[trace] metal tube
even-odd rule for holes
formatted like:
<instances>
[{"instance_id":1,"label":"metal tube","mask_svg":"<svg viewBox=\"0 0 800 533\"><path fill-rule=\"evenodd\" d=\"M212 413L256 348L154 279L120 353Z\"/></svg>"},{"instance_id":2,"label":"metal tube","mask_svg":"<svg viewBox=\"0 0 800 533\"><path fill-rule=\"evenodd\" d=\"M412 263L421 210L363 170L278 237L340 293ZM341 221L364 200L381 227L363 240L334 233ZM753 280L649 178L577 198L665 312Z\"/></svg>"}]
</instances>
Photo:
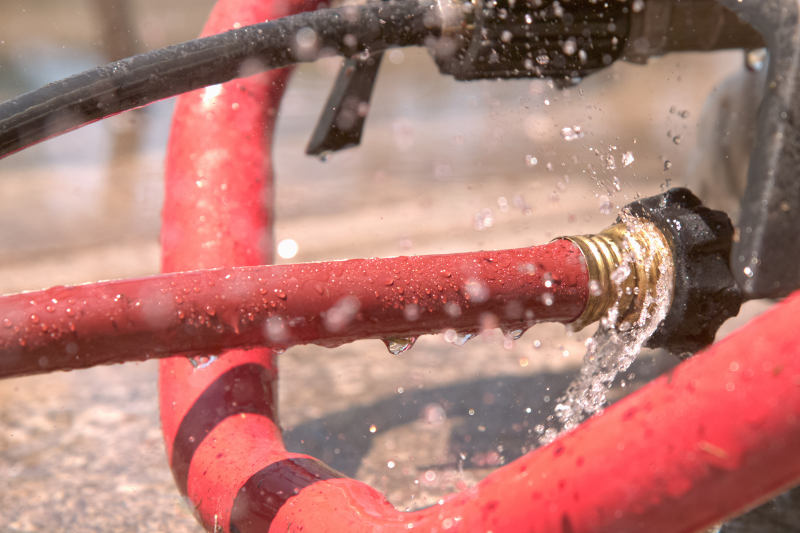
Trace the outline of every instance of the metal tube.
<instances>
[{"instance_id":1,"label":"metal tube","mask_svg":"<svg viewBox=\"0 0 800 533\"><path fill-rule=\"evenodd\" d=\"M501 251L272 266L229 268L169 274L149 278L64 287L0 297L4 326L0 328L0 377L5 377L186 354L216 354L235 347L269 346L282 349L299 344L333 346L363 338L407 338L453 329L464 334L476 334L488 327L523 331L539 321L571 322L580 316L588 298L588 271L579 247L565 239L542 246Z\"/></svg>"}]
</instances>

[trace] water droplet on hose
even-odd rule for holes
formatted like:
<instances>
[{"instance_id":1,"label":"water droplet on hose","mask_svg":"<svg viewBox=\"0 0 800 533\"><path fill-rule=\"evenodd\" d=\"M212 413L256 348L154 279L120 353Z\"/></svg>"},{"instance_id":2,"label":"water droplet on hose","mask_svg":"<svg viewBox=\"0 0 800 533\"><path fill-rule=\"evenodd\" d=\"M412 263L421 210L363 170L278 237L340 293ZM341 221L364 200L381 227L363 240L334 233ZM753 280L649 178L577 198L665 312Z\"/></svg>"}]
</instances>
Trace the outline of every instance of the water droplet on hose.
<instances>
[{"instance_id":1,"label":"water droplet on hose","mask_svg":"<svg viewBox=\"0 0 800 533\"><path fill-rule=\"evenodd\" d=\"M511 340L518 340L524 333L526 329L520 328L516 328L511 330L503 331L505 336Z\"/></svg>"},{"instance_id":2,"label":"water droplet on hose","mask_svg":"<svg viewBox=\"0 0 800 533\"><path fill-rule=\"evenodd\" d=\"M451 342L456 346L462 346L477 335L473 333L460 332L457 333L455 339Z\"/></svg>"},{"instance_id":3,"label":"water droplet on hose","mask_svg":"<svg viewBox=\"0 0 800 533\"><path fill-rule=\"evenodd\" d=\"M589 291L590 295L596 297L601 295L602 294L602 290L600 284L595 280L591 280L589 283Z\"/></svg>"},{"instance_id":4,"label":"water droplet on hose","mask_svg":"<svg viewBox=\"0 0 800 533\"><path fill-rule=\"evenodd\" d=\"M390 337L383 340L389 352L394 355L398 355L408 350L413 346L417 339L417 337Z\"/></svg>"},{"instance_id":5,"label":"water droplet on hose","mask_svg":"<svg viewBox=\"0 0 800 533\"><path fill-rule=\"evenodd\" d=\"M210 356L206 356L190 357L189 360L195 370L198 370L206 368L218 360L219 356L215 355Z\"/></svg>"}]
</instances>

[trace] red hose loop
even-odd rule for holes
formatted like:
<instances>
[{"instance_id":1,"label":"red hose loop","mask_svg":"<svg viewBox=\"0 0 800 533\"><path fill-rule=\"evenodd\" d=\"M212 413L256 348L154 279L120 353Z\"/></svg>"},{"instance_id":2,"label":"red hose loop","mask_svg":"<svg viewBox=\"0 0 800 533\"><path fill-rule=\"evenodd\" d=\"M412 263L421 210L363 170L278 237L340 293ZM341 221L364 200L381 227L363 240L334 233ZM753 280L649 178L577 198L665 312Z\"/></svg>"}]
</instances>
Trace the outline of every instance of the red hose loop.
<instances>
[{"instance_id":1,"label":"red hose loop","mask_svg":"<svg viewBox=\"0 0 800 533\"><path fill-rule=\"evenodd\" d=\"M272 261L272 164L270 150L277 108L290 71L286 69L259 74L183 95L177 99L166 162L162 236L162 271L169 272L216 267L267 264ZM281 434L274 416L276 367L270 350L230 351L218 364L196 373L185 358L174 358L161 361L159 379L161 418L168 457L179 488L189 499L200 522L208 529L230 531L228 520L231 498L253 473L286 456L284 452L262 453L268 449L282 450ZM314 2L268 2L261 0L221 0L215 7L203 32L204 36L314 8ZM207 462L209 452L216 461Z\"/></svg>"}]
</instances>

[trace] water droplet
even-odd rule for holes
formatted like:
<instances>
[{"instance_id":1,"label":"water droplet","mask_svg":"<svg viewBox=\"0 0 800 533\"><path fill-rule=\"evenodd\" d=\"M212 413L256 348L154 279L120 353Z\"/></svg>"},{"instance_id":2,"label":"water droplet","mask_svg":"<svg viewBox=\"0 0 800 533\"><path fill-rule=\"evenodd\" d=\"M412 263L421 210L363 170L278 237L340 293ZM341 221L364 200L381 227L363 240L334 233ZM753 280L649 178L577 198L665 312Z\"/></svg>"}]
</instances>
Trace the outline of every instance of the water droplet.
<instances>
[{"instance_id":1,"label":"water droplet","mask_svg":"<svg viewBox=\"0 0 800 533\"><path fill-rule=\"evenodd\" d=\"M508 30L504 30L501 34L501 41L504 43L509 43L511 42L513 38L513 34L509 31Z\"/></svg>"},{"instance_id":2,"label":"water droplet","mask_svg":"<svg viewBox=\"0 0 800 533\"><path fill-rule=\"evenodd\" d=\"M195 370L198 370L206 368L215 362L219 358L216 354L211 356L206 356L190 357L189 361Z\"/></svg>"},{"instance_id":3,"label":"water droplet","mask_svg":"<svg viewBox=\"0 0 800 533\"><path fill-rule=\"evenodd\" d=\"M370 433L376 433L377 429L375 425L373 425L375 424L371 425L369 429Z\"/></svg>"},{"instance_id":4,"label":"water droplet","mask_svg":"<svg viewBox=\"0 0 800 533\"><path fill-rule=\"evenodd\" d=\"M286 259L294 258L297 254L299 249L297 242L292 239L284 239L278 244L277 248L277 252L280 257Z\"/></svg>"},{"instance_id":5,"label":"water droplet","mask_svg":"<svg viewBox=\"0 0 800 533\"><path fill-rule=\"evenodd\" d=\"M601 214L606 215L611 214L612 208L610 200L608 196L604 195L599 197L599 210Z\"/></svg>"},{"instance_id":6,"label":"water droplet","mask_svg":"<svg viewBox=\"0 0 800 533\"><path fill-rule=\"evenodd\" d=\"M532 166L530 167L537 165L538 161L537 158L530 155L526 155L525 158L527 167L528 166Z\"/></svg>"},{"instance_id":7,"label":"water droplet","mask_svg":"<svg viewBox=\"0 0 800 533\"><path fill-rule=\"evenodd\" d=\"M530 13L526 13L524 17L526 24L532 24L533 20L533 19Z\"/></svg>"},{"instance_id":8,"label":"water droplet","mask_svg":"<svg viewBox=\"0 0 800 533\"><path fill-rule=\"evenodd\" d=\"M627 151L629 152L625 152L622 156L622 161L624 166L628 166L634 162L634 157L632 153L633 152Z\"/></svg>"},{"instance_id":9,"label":"water droplet","mask_svg":"<svg viewBox=\"0 0 800 533\"><path fill-rule=\"evenodd\" d=\"M580 126L574 126L572 127L565 127L561 129L561 136L567 141L571 141L579 139L584 136Z\"/></svg>"},{"instance_id":10,"label":"water droplet","mask_svg":"<svg viewBox=\"0 0 800 533\"><path fill-rule=\"evenodd\" d=\"M664 169L665 171L671 169L673 164L672 163L671 161L667 160L664 163Z\"/></svg>"},{"instance_id":11,"label":"water droplet","mask_svg":"<svg viewBox=\"0 0 800 533\"><path fill-rule=\"evenodd\" d=\"M207 357L207 360L195 368L199 369L203 369L206 368L218 360L218 356L214 355Z\"/></svg>"},{"instance_id":12,"label":"water droplet","mask_svg":"<svg viewBox=\"0 0 800 533\"><path fill-rule=\"evenodd\" d=\"M51 305L47 305L46 307L46 311L49 313L51 313L55 312L56 309L55 306Z\"/></svg>"},{"instance_id":13,"label":"water droplet","mask_svg":"<svg viewBox=\"0 0 800 533\"><path fill-rule=\"evenodd\" d=\"M574 54L577 50L577 43L574 37L570 37L562 44L562 49L565 55L570 56Z\"/></svg>"},{"instance_id":14,"label":"water droplet","mask_svg":"<svg viewBox=\"0 0 800 533\"><path fill-rule=\"evenodd\" d=\"M752 269L748 266L746 267L744 267L743 271L746 276L749 277L753 277L754 273Z\"/></svg>"},{"instance_id":15,"label":"water droplet","mask_svg":"<svg viewBox=\"0 0 800 533\"><path fill-rule=\"evenodd\" d=\"M178 295L177 294L174 298L175 302L178 304L184 303L183 302L184 300L182 296Z\"/></svg>"},{"instance_id":16,"label":"water droplet","mask_svg":"<svg viewBox=\"0 0 800 533\"><path fill-rule=\"evenodd\" d=\"M31 322L32 322L35 324L39 322L39 318L36 314L32 314L30 317Z\"/></svg>"},{"instance_id":17,"label":"water droplet","mask_svg":"<svg viewBox=\"0 0 800 533\"><path fill-rule=\"evenodd\" d=\"M3 321L5 327L7 328L11 328L13 325L12 321L10 319L6 318Z\"/></svg>"},{"instance_id":18,"label":"water droplet","mask_svg":"<svg viewBox=\"0 0 800 533\"><path fill-rule=\"evenodd\" d=\"M287 299L287 296L285 292L283 291L278 291L277 294L278 298L285 300Z\"/></svg>"},{"instance_id":19,"label":"water droplet","mask_svg":"<svg viewBox=\"0 0 800 533\"><path fill-rule=\"evenodd\" d=\"M398 355L407 351L413 346L417 339L417 337L390 337L383 340L389 352L394 355Z\"/></svg>"},{"instance_id":20,"label":"water droplet","mask_svg":"<svg viewBox=\"0 0 800 533\"><path fill-rule=\"evenodd\" d=\"M451 329L445 332L444 336L446 341L455 345L456 346L462 346L471 339L477 335L473 333L457 332Z\"/></svg>"},{"instance_id":21,"label":"water droplet","mask_svg":"<svg viewBox=\"0 0 800 533\"><path fill-rule=\"evenodd\" d=\"M408 304L404 309L403 313L405 319L412 322L418 319L420 314L420 306L413 304Z\"/></svg>"},{"instance_id":22,"label":"water droplet","mask_svg":"<svg viewBox=\"0 0 800 533\"><path fill-rule=\"evenodd\" d=\"M515 341L519 339L524 334L525 330L526 329L520 328L515 328L517 329L510 330L506 332L504 332L504 335L508 338Z\"/></svg>"},{"instance_id":23,"label":"water droplet","mask_svg":"<svg viewBox=\"0 0 800 533\"><path fill-rule=\"evenodd\" d=\"M207 306L206 309L206 313L208 316L212 316L212 317L216 315L216 310L211 306Z\"/></svg>"},{"instance_id":24,"label":"water droplet","mask_svg":"<svg viewBox=\"0 0 800 533\"><path fill-rule=\"evenodd\" d=\"M760 48L762 49L749 50L746 55L746 66L749 70L757 72L762 70L766 63L767 57L767 52L766 48Z\"/></svg>"},{"instance_id":25,"label":"water droplet","mask_svg":"<svg viewBox=\"0 0 800 533\"><path fill-rule=\"evenodd\" d=\"M588 287L590 295L596 297L601 295L602 294L602 290L600 284L595 280L591 280Z\"/></svg>"},{"instance_id":26,"label":"water droplet","mask_svg":"<svg viewBox=\"0 0 800 533\"><path fill-rule=\"evenodd\" d=\"M679 135L678 135L673 138L673 143L677 145L681 144L682 140L681 136Z\"/></svg>"}]
</instances>

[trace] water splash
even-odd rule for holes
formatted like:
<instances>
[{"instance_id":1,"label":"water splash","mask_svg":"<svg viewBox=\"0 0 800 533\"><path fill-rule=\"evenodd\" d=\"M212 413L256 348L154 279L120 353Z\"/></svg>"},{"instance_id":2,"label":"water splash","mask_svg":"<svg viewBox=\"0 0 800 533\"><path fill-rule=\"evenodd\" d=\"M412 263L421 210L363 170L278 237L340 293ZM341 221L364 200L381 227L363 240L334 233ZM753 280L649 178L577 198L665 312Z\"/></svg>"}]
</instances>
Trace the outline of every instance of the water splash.
<instances>
[{"instance_id":1,"label":"water splash","mask_svg":"<svg viewBox=\"0 0 800 533\"><path fill-rule=\"evenodd\" d=\"M606 401L608 391L617 374L628 369L639 353L643 345L656 330L667 314L672 301L672 265L668 250L638 250L628 241L621 265L612 273L611 278L617 290L617 301L602 320L595 335L585 341L587 349L579 376L572 382L563 396L558 399L554 414L549 417L547 426L539 438L539 444L544 445L556 439L558 435L573 429L585 419L595 414L601 413ZM648 270L656 259L660 260L659 277L654 294L646 292L642 305L643 311L633 324L626 323L618 324L619 302L624 292L623 287L636 262L642 261ZM637 219L621 216L632 234L637 229Z\"/></svg>"}]
</instances>

